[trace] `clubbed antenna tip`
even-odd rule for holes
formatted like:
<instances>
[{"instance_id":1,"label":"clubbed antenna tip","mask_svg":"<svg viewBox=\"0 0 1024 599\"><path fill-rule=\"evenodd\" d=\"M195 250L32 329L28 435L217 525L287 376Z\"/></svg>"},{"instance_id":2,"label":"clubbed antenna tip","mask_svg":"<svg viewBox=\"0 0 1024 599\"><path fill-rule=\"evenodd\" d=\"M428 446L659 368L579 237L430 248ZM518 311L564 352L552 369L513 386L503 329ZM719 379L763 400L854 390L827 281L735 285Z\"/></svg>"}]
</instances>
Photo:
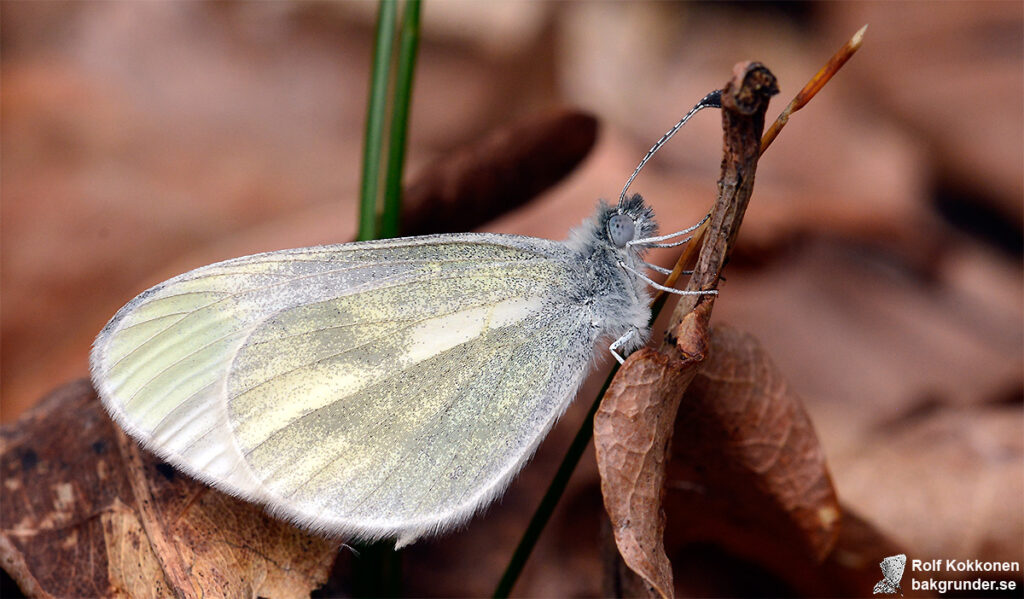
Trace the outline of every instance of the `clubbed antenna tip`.
<instances>
[{"instance_id":1,"label":"clubbed antenna tip","mask_svg":"<svg viewBox=\"0 0 1024 599\"><path fill-rule=\"evenodd\" d=\"M705 108L721 108L721 90L716 90L709 93L702 99L677 123L670 129L654 144L641 161L627 181L620 194L619 203L620 208L624 204L628 188L640 171L652 156L695 114L699 111Z\"/></svg>"}]
</instances>

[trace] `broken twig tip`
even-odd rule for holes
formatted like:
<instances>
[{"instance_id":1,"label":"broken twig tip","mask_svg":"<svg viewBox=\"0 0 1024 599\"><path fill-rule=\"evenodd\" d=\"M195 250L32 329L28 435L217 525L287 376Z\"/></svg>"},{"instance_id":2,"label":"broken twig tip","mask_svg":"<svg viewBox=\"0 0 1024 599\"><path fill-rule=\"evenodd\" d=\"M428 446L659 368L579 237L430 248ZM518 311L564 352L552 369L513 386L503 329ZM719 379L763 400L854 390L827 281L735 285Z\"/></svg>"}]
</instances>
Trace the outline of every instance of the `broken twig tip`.
<instances>
[{"instance_id":1,"label":"broken twig tip","mask_svg":"<svg viewBox=\"0 0 1024 599\"><path fill-rule=\"evenodd\" d=\"M861 46L863 42L863 38L865 33L868 28L868 24L864 24L862 28L857 31L851 39L849 43L851 49L856 50Z\"/></svg>"}]
</instances>

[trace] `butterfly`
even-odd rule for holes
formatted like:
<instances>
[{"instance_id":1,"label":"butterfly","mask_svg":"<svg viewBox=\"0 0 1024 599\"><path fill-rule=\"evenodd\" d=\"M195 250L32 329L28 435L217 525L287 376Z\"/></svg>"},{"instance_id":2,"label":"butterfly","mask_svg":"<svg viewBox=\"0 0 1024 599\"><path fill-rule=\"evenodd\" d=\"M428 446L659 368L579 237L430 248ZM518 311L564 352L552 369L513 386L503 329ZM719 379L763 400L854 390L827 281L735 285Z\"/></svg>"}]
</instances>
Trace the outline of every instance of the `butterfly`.
<instances>
[{"instance_id":1,"label":"butterfly","mask_svg":"<svg viewBox=\"0 0 1024 599\"><path fill-rule=\"evenodd\" d=\"M658 237L653 212L639 195L626 196L629 184L653 153L699 109L718 105L717 91L700 102L650 150L626 184L615 206L600 203L593 217L572 231L566 241L483 233L443 234L276 251L233 259L192 270L146 290L120 309L98 335L90 356L92 379L107 411L126 433L173 466L227 493L264 505L270 513L318 533L360 540L395 538L398 546L463 523L503 491L572 400L594 360L598 340L613 340L608 348L616 359L643 344L649 335L649 287L681 294L717 291L679 291L657 284L643 270L664 270L642 261L648 248L677 246L689 240L661 243L691 232L698 226Z\"/></svg>"}]
</instances>

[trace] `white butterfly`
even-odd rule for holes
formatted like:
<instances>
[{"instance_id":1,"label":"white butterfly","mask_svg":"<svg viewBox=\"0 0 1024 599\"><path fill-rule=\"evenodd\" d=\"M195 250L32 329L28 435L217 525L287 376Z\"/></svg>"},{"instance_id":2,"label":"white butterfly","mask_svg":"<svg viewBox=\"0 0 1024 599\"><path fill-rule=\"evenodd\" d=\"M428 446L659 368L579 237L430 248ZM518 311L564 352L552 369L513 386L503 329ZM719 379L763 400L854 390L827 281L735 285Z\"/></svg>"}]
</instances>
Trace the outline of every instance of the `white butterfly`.
<instances>
[{"instance_id":1,"label":"white butterfly","mask_svg":"<svg viewBox=\"0 0 1024 599\"><path fill-rule=\"evenodd\" d=\"M561 242L511 235L466 233L383 240L271 252L220 262L185 273L145 291L117 312L96 339L91 356L92 378L106 408L125 431L172 465L226 492L265 505L270 512L317 532L364 540L397 536L398 546L465 521L503 491L571 401L588 370L598 339L609 338L614 357L641 345L648 337L649 286L662 287L643 274L645 249L683 244L659 242L694 230L656 237L652 212L637 194L627 199L625 188L616 207L600 205L595 216ZM708 96L656 145L637 169L698 109L712 105Z\"/></svg>"}]
</instances>

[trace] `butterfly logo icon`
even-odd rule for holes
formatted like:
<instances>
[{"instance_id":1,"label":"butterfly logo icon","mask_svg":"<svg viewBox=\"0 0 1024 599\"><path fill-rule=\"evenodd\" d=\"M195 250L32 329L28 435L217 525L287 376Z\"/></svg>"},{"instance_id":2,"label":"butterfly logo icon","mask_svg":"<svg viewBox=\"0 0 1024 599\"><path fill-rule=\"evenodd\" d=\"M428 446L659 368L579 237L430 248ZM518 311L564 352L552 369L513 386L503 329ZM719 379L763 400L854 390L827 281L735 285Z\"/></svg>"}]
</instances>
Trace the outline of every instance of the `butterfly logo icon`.
<instances>
[{"instance_id":1,"label":"butterfly logo icon","mask_svg":"<svg viewBox=\"0 0 1024 599\"><path fill-rule=\"evenodd\" d=\"M902 590L900 586L900 582L903 576L907 558L904 553L884 558L880 563L880 567L885 577L874 586L873 594L892 594L899 593L902 597Z\"/></svg>"}]
</instances>

